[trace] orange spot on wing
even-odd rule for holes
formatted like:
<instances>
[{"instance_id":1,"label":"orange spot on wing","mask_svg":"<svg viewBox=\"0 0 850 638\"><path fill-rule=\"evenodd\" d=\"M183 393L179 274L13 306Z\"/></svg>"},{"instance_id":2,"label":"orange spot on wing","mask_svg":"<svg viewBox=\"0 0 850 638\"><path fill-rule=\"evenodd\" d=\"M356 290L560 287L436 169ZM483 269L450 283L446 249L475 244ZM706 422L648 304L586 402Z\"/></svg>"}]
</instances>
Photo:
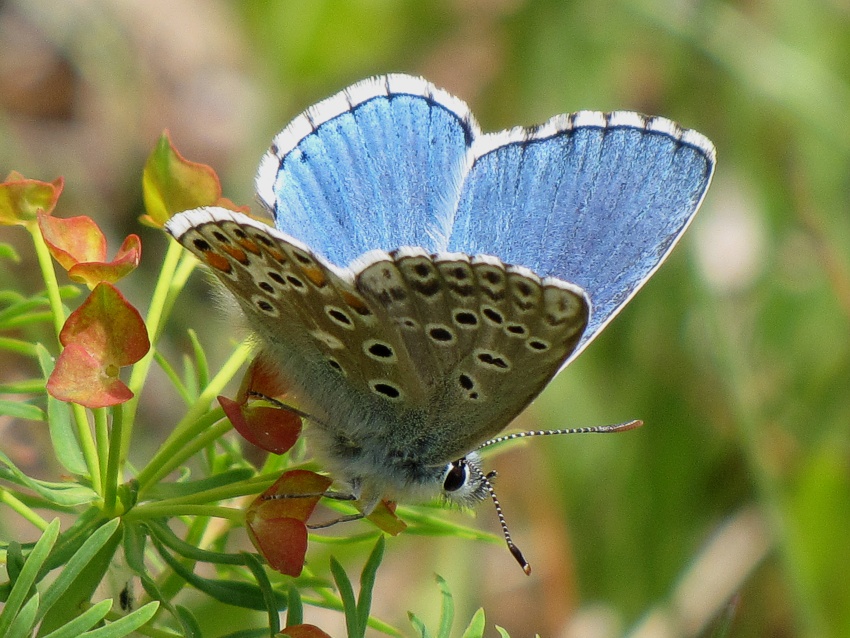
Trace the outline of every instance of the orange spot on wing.
<instances>
[{"instance_id":1,"label":"orange spot on wing","mask_svg":"<svg viewBox=\"0 0 850 638\"><path fill-rule=\"evenodd\" d=\"M311 267L305 267L301 270L307 278L315 285L318 287L322 287L326 285L327 279L324 273L320 269Z\"/></svg>"},{"instance_id":2,"label":"orange spot on wing","mask_svg":"<svg viewBox=\"0 0 850 638\"><path fill-rule=\"evenodd\" d=\"M254 242L247 238L242 238L237 240L240 246L246 250L256 255L260 255L261 251L258 245Z\"/></svg>"},{"instance_id":3,"label":"orange spot on wing","mask_svg":"<svg viewBox=\"0 0 850 638\"><path fill-rule=\"evenodd\" d=\"M242 250L232 245L222 244L221 248L225 251L232 257L239 262L246 265L249 263L246 253Z\"/></svg>"},{"instance_id":4,"label":"orange spot on wing","mask_svg":"<svg viewBox=\"0 0 850 638\"><path fill-rule=\"evenodd\" d=\"M214 252L209 251L202 253L209 266L223 272L228 273L232 272L232 267L229 261L221 255Z\"/></svg>"},{"instance_id":5,"label":"orange spot on wing","mask_svg":"<svg viewBox=\"0 0 850 638\"><path fill-rule=\"evenodd\" d=\"M284 253L280 250L276 248L272 247L266 247L266 251L276 260L280 263L283 264L287 262L287 258Z\"/></svg>"},{"instance_id":6,"label":"orange spot on wing","mask_svg":"<svg viewBox=\"0 0 850 638\"><path fill-rule=\"evenodd\" d=\"M362 315L364 311L368 311L368 308L364 301L358 297L350 293L346 292L342 292L342 297L345 302L348 306L352 308L356 311Z\"/></svg>"}]
</instances>

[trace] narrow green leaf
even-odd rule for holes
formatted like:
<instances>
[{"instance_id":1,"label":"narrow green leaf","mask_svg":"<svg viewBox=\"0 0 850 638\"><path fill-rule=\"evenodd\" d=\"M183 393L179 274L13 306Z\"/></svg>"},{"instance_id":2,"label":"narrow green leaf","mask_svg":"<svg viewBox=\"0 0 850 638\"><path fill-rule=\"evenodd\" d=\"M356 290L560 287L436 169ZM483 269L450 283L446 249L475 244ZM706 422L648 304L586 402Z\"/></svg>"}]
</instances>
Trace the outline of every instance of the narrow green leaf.
<instances>
[{"instance_id":1,"label":"narrow green leaf","mask_svg":"<svg viewBox=\"0 0 850 638\"><path fill-rule=\"evenodd\" d=\"M52 395L47 395L47 419L50 436L55 456L60 463L69 473L82 476L86 475L87 469L82 450L74 430L74 423L72 418L70 405L56 399ZM52 372L56 361L42 344L36 344L36 351L41 371L44 378L42 382L44 385Z\"/></svg>"},{"instance_id":2,"label":"narrow green leaf","mask_svg":"<svg viewBox=\"0 0 850 638\"><path fill-rule=\"evenodd\" d=\"M190 398L188 405L192 405L197 399L200 393L200 388L198 387L196 370L194 363L189 355L184 355L182 359L183 363L183 384L186 389L187 394Z\"/></svg>"},{"instance_id":3,"label":"narrow green leaf","mask_svg":"<svg viewBox=\"0 0 850 638\"><path fill-rule=\"evenodd\" d=\"M122 638L130 634L151 620L159 607L159 601L153 601L126 616L104 626L81 634L80 638Z\"/></svg>"},{"instance_id":4,"label":"narrow green leaf","mask_svg":"<svg viewBox=\"0 0 850 638\"><path fill-rule=\"evenodd\" d=\"M479 608L473 616L469 624L460 638L483 638L486 623L485 614L483 608Z\"/></svg>"},{"instance_id":5,"label":"narrow green leaf","mask_svg":"<svg viewBox=\"0 0 850 638\"><path fill-rule=\"evenodd\" d=\"M154 360L164 372L175 389L181 397L181 398L186 405L191 405L192 399L185 385L169 362L158 349L154 349Z\"/></svg>"},{"instance_id":6,"label":"narrow green leaf","mask_svg":"<svg viewBox=\"0 0 850 638\"><path fill-rule=\"evenodd\" d=\"M25 561L20 543L14 541L10 541L7 550L7 572L9 579L13 582L19 578L20 572L24 565Z\"/></svg>"},{"instance_id":7,"label":"narrow green leaf","mask_svg":"<svg viewBox=\"0 0 850 638\"><path fill-rule=\"evenodd\" d=\"M197 334L194 330L190 329L188 335L192 345L195 362L196 375L196 383L198 387L203 388L209 384L209 367L206 354L198 338Z\"/></svg>"},{"instance_id":8,"label":"narrow green leaf","mask_svg":"<svg viewBox=\"0 0 850 638\"><path fill-rule=\"evenodd\" d=\"M274 635L280 631L280 617L276 607L276 597L264 568L260 561L254 554L243 553L246 564L253 574L262 593L267 609L269 621L268 625L271 634Z\"/></svg>"},{"instance_id":9,"label":"narrow green leaf","mask_svg":"<svg viewBox=\"0 0 850 638\"><path fill-rule=\"evenodd\" d=\"M35 378L33 379L27 379L16 381L12 381L0 384L0 394L23 394L44 393L45 389L45 381L41 378Z\"/></svg>"},{"instance_id":10,"label":"narrow green leaf","mask_svg":"<svg viewBox=\"0 0 850 638\"><path fill-rule=\"evenodd\" d=\"M375 584L377 571L381 563L385 547L385 541L383 536L379 536L377 542L362 570L360 578L360 591L358 596L357 609L359 622L359 626L365 630L370 614L373 589Z\"/></svg>"},{"instance_id":11,"label":"narrow green leaf","mask_svg":"<svg viewBox=\"0 0 850 638\"><path fill-rule=\"evenodd\" d=\"M182 626L184 638L202 638L202 631L196 618L189 609L181 605L176 605L176 611Z\"/></svg>"},{"instance_id":12,"label":"narrow green leaf","mask_svg":"<svg viewBox=\"0 0 850 638\"><path fill-rule=\"evenodd\" d=\"M439 574L436 578L442 595L440 619L438 630L438 638L451 638L451 629L454 617L454 604L453 597L446 582Z\"/></svg>"},{"instance_id":13,"label":"narrow green leaf","mask_svg":"<svg viewBox=\"0 0 850 638\"><path fill-rule=\"evenodd\" d=\"M345 571L339 562L332 556L330 562L331 571L343 604L343 610L345 615L347 632L348 638L362 638L365 634L365 626L360 625L360 621L352 585Z\"/></svg>"},{"instance_id":14,"label":"narrow green leaf","mask_svg":"<svg viewBox=\"0 0 850 638\"><path fill-rule=\"evenodd\" d=\"M57 578L44 593L42 605L38 613L38 619L43 618L53 605L62 598L80 574L103 548L117 530L120 522L117 518L103 525L92 533L68 562Z\"/></svg>"},{"instance_id":15,"label":"narrow green leaf","mask_svg":"<svg viewBox=\"0 0 850 638\"><path fill-rule=\"evenodd\" d=\"M45 569L52 570L65 565L78 550L95 529L99 528L105 522L99 508L93 506L80 513L70 527L61 533L58 540L45 565Z\"/></svg>"},{"instance_id":16,"label":"narrow green leaf","mask_svg":"<svg viewBox=\"0 0 850 638\"><path fill-rule=\"evenodd\" d=\"M496 628L500 635L500 638L510 638L510 636L508 632L503 628L497 625Z\"/></svg>"},{"instance_id":17,"label":"narrow green leaf","mask_svg":"<svg viewBox=\"0 0 850 638\"><path fill-rule=\"evenodd\" d=\"M219 564L246 565L246 554L232 554L216 552L202 549L177 537L174 533L166 524L155 521L148 521L147 526L153 536L165 546L184 557L196 561L207 562Z\"/></svg>"},{"instance_id":18,"label":"narrow green leaf","mask_svg":"<svg viewBox=\"0 0 850 638\"><path fill-rule=\"evenodd\" d=\"M287 617L286 626L291 626L298 625L303 623L303 605L300 593L296 587L290 586L288 593L289 605L287 613Z\"/></svg>"},{"instance_id":19,"label":"narrow green leaf","mask_svg":"<svg viewBox=\"0 0 850 638\"><path fill-rule=\"evenodd\" d=\"M28 487L50 502L62 506L70 506L87 504L98 499L98 495L90 488L79 484L67 483L57 483L33 479L17 468L4 453L0 450L0 464L4 465L6 469L0 467L0 477L22 486Z\"/></svg>"},{"instance_id":20,"label":"narrow green leaf","mask_svg":"<svg viewBox=\"0 0 850 638\"><path fill-rule=\"evenodd\" d=\"M107 599L98 602L84 612L61 627L41 638L77 638L83 633L101 621L107 614L112 606L112 599Z\"/></svg>"},{"instance_id":21,"label":"narrow green leaf","mask_svg":"<svg viewBox=\"0 0 850 638\"><path fill-rule=\"evenodd\" d=\"M25 419L35 421L45 421L45 414L43 410L37 406L20 401L0 399L0 415L4 415L20 419Z\"/></svg>"},{"instance_id":22,"label":"narrow green leaf","mask_svg":"<svg viewBox=\"0 0 850 638\"><path fill-rule=\"evenodd\" d=\"M255 473L253 469L247 468L236 468L194 481L184 481L172 483L164 483L158 484L145 493L152 500L160 500L185 497L209 490L229 485L252 478Z\"/></svg>"},{"instance_id":23,"label":"narrow green leaf","mask_svg":"<svg viewBox=\"0 0 850 638\"><path fill-rule=\"evenodd\" d=\"M6 243L0 243L0 259L5 259L13 262L14 263L20 263L21 260L19 255L11 245Z\"/></svg>"},{"instance_id":24,"label":"narrow green leaf","mask_svg":"<svg viewBox=\"0 0 850 638\"><path fill-rule=\"evenodd\" d=\"M18 577L15 582L3 609L0 613L0 636L6 636L12 622L29 594L39 575L42 567L55 543L59 535L60 523L58 519L54 519L45 530L27 557Z\"/></svg>"},{"instance_id":25,"label":"narrow green leaf","mask_svg":"<svg viewBox=\"0 0 850 638\"><path fill-rule=\"evenodd\" d=\"M138 574L142 574L146 573L146 567L144 563L144 555L147 536L146 532L147 526L140 524L131 522L125 524L123 529L124 533L122 542L124 551L124 557L129 568Z\"/></svg>"},{"instance_id":26,"label":"narrow green leaf","mask_svg":"<svg viewBox=\"0 0 850 638\"><path fill-rule=\"evenodd\" d=\"M121 539L121 533L109 533L110 530L107 526L107 531L102 533L106 539L98 535L96 544L100 546L82 566L82 568L74 567L75 576L68 585L62 584L66 592L54 602L49 610L44 616L39 629L39 636L44 635L61 627L80 615L90 601L93 594L102 581L106 572L110 566ZM86 546L87 539L80 545L80 549ZM94 531L91 535L95 535L98 531ZM70 563L74 558L68 558Z\"/></svg>"},{"instance_id":27,"label":"narrow green leaf","mask_svg":"<svg viewBox=\"0 0 850 638\"><path fill-rule=\"evenodd\" d=\"M428 630L423 621L414 614L412 612L408 612L408 616L410 621L417 633L418 638L431 638L430 632Z\"/></svg>"},{"instance_id":28,"label":"narrow green leaf","mask_svg":"<svg viewBox=\"0 0 850 638\"><path fill-rule=\"evenodd\" d=\"M252 584L238 581L215 580L199 577L173 557L155 537L151 537L155 547L159 553L175 573L196 588L219 601L233 606L262 611L267 609L263 595L258 586ZM276 607L277 611L285 610L288 601L284 595L275 592Z\"/></svg>"},{"instance_id":29,"label":"narrow green leaf","mask_svg":"<svg viewBox=\"0 0 850 638\"><path fill-rule=\"evenodd\" d=\"M30 634L36 622L36 615L38 611L40 597L36 590L32 597L26 602L12 622L7 633L4 634L4 638L27 638Z\"/></svg>"}]
</instances>

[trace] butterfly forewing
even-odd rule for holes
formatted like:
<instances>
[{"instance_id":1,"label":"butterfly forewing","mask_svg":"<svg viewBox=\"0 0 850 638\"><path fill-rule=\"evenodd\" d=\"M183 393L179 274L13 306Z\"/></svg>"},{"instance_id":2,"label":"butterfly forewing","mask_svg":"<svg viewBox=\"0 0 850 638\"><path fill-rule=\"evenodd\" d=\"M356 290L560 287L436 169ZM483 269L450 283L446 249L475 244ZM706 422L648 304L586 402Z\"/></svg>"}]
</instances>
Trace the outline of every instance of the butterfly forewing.
<instances>
[{"instance_id":1,"label":"butterfly forewing","mask_svg":"<svg viewBox=\"0 0 850 638\"><path fill-rule=\"evenodd\" d=\"M537 129L520 129L484 136L473 148L477 156L465 181L448 249L498 255L502 260L527 266L541 276L551 275L576 284L587 292L593 308L589 326L576 352L580 351L637 291L665 258L695 214L711 179L714 163L714 147L702 136L660 118L645 118L633 113L585 113L557 117Z\"/></svg>"},{"instance_id":2,"label":"butterfly forewing","mask_svg":"<svg viewBox=\"0 0 850 638\"><path fill-rule=\"evenodd\" d=\"M274 215L277 227L310 246L317 253L342 267L371 249L393 250L405 245L420 246L432 252L445 249L462 181L468 167L468 148L479 129L465 104L421 79L395 75L363 81L310 108L279 134L261 164L257 181L260 198Z\"/></svg>"}]
</instances>

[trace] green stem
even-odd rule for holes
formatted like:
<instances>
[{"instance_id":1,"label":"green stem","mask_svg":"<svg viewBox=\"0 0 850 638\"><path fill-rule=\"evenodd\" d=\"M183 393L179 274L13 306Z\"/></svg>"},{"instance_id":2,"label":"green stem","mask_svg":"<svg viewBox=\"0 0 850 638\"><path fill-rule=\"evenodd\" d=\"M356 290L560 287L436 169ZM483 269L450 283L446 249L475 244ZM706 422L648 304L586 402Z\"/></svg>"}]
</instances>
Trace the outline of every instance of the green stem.
<instances>
[{"instance_id":1,"label":"green stem","mask_svg":"<svg viewBox=\"0 0 850 638\"><path fill-rule=\"evenodd\" d=\"M144 491L189 457L183 448L188 446L192 450L191 454L204 447L192 439L198 438L209 440L210 432L203 432L216 420L220 419L223 412L216 410L207 414L211 402L223 389L226 384L232 379L251 354L252 348L248 343L242 343L236 349L178 424L149 463L138 475L139 497L143 497ZM230 427L229 422L223 431L215 430L217 436Z\"/></svg>"},{"instance_id":2,"label":"green stem","mask_svg":"<svg viewBox=\"0 0 850 638\"><path fill-rule=\"evenodd\" d=\"M49 523L41 517L34 511L5 489L0 489L0 501L8 506L41 531L45 531Z\"/></svg>"},{"instance_id":3,"label":"green stem","mask_svg":"<svg viewBox=\"0 0 850 638\"><path fill-rule=\"evenodd\" d=\"M151 344L151 349L133 368L128 385L134 396L122 406L123 412L122 426L119 430L113 427L113 438L119 438L119 448L118 468L122 465L127 456L132 436L132 432L141 392L143 388L153 360L157 341L165 321L164 304L169 292L176 268L183 249L177 242L170 242L151 301L150 307L145 322Z\"/></svg>"},{"instance_id":4,"label":"green stem","mask_svg":"<svg viewBox=\"0 0 850 638\"><path fill-rule=\"evenodd\" d=\"M26 225L32 237L37 257L44 281L49 302L53 316L54 328L57 340L65 321L66 317L61 298L58 284L50 253L37 224L33 223Z\"/></svg>"},{"instance_id":5,"label":"green stem","mask_svg":"<svg viewBox=\"0 0 850 638\"><path fill-rule=\"evenodd\" d=\"M37 346L34 344L20 340L4 337L0 337L0 350L4 350L27 356L36 357L37 355Z\"/></svg>"},{"instance_id":6,"label":"green stem","mask_svg":"<svg viewBox=\"0 0 850 638\"><path fill-rule=\"evenodd\" d=\"M92 409L94 420L95 437L98 456L98 460L102 463L108 459L109 441L109 433L107 417L107 410L103 408ZM100 475L103 482L106 478L106 467L102 465L100 469Z\"/></svg>"},{"instance_id":7,"label":"green stem","mask_svg":"<svg viewBox=\"0 0 850 638\"><path fill-rule=\"evenodd\" d=\"M72 403L71 405L76 427L77 435L90 478L92 485L92 489L99 494L102 494L102 484L99 454L92 433L85 408L81 405Z\"/></svg>"},{"instance_id":8,"label":"green stem","mask_svg":"<svg viewBox=\"0 0 850 638\"><path fill-rule=\"evenodd\" d=\"M159 503L138 505L122 517L126 521L136 521L149 519L168 518L179 516L203 516L227 519L234 523L241 525L244 520L244 510L236 508L208 505L163 505Z\"/></svg>"},{"instance_id":9,"label":"green stem","mask_svg":"<svg viewBox=\"0 0 850 638\"><path fill-rule=\"evenodd\" d=\"M146 491L195 454L220 437L232 427L229 421L221 419L224 415L222 408L218 408L203 415L187 427L181 429L178 436L171 435L144 469L140 472L137 478L139 489L139 500L143 499Z\"/></svg>"},{"instance_id":10,"label":"green stem","mask_svg":"<svg viewBox=\"0 0 850 638\"><path fill-rule=\"evenodd\" d=\"M112 435L108 440L109 445L106 454L107 459L104 482L104 510L107 515L112 516L117 514L117 492L119 484L119 476L121 468L121 443L123 439L122 434L124 430L124 405L117 405L113 411Z\"/></svg>"},{"instance_id":11,"label":"green stem","mask_svg":"<svg viewBox=\"0 0 850 638\"><path fill-rule=\"evenodd\" d=\"M60 291L50 253L37 224L31 224L26 227L31 234L45 286L48 299L52 313L55 333L58 338L66 319L65 310L62 303ZM93 489L100 495L102 488L99 459L85 410L81 405L73 404L72 411L74 415L78 436L83 454L92 483Z\"/></svg>"}]
</instances>

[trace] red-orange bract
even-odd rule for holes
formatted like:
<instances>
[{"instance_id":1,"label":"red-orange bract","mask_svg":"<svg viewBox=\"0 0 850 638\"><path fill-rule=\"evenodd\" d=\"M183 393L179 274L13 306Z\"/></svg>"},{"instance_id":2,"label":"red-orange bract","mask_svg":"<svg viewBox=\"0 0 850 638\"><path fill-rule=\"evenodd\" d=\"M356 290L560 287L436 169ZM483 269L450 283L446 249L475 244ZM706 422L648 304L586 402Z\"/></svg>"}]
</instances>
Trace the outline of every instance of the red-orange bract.
<instances>
[{"instance_id":1,"label":"red-orange bract","mask_svg":"<svg viewBox=\"0 0 850 638\"><path fill-rule=\"evenodd\" d=\"M69 218L59 218L41 214L38 218L39 227L52 256L67 270L71 279L86 284L91 290L100 282L114 283L128 274L138 266L141 254L141 244L138 236L132 233L124 240L115 257L111 262L106 262L106 240L101 230L91 218L84 216Z\"/></svg>"},{"instance_id":2,"label":"red-orange bract","mask_svg":"<svg viewBox=\"0 0 850 638\"><path fill-rule=\"evenodd\" d=\"M59 336L61 343L65 346L47 383L47 391L57 399L80 404L90 408L106 407L124 402L133 397L132 393L118 377L119 368L139 361L149 350L150 344L144 322L137 310L110 283L99 283L81 306L68 317Z\"/></svg>"},{"instance_id":3,"label":"red-orange bract","mask_svg":"<svg viewBox=\"0 0 850 638\"><path fill-rule=\"evenodd\" d=\"M213 169L206 165L186 160L176 149L171 142L170 136L166 130L161 136L155 148L148 157L143 172L143 197L147 214L141 217L141 221L151 226L160 227L175 213L203 206L217 205L248 214L248 207L239 207L229 200L223 197L219 178Z\"/></svg>"},{"instance_id":4,"label":"red-orange bract","mask_svg":"<svg viewBox=\"0 0 850 638\"><path fill-rule=\"evenodd\" d=\"M26 178L18 172L12 171L0 185L0 225L27 225L35 223L39 211L49 215L53 210L63 189L64 182L61 177L51 182L46 182Z\"/></svg>"},{"instance_id":5,"label":"red-orange bract","mask_svg":"<svg viewBox=\"0 0 850 638\"><path fill-rule=\"evenodd\" d=\"M302 572L307 546L307 531L306 522L315 508L322 495L333 482L330 478L305 470L293 470L283 474L271 487L264 492L249 506L246 516L247 529L252 542L273 569L287 575L298 576Z\"/></svg>"}]
</instances>

